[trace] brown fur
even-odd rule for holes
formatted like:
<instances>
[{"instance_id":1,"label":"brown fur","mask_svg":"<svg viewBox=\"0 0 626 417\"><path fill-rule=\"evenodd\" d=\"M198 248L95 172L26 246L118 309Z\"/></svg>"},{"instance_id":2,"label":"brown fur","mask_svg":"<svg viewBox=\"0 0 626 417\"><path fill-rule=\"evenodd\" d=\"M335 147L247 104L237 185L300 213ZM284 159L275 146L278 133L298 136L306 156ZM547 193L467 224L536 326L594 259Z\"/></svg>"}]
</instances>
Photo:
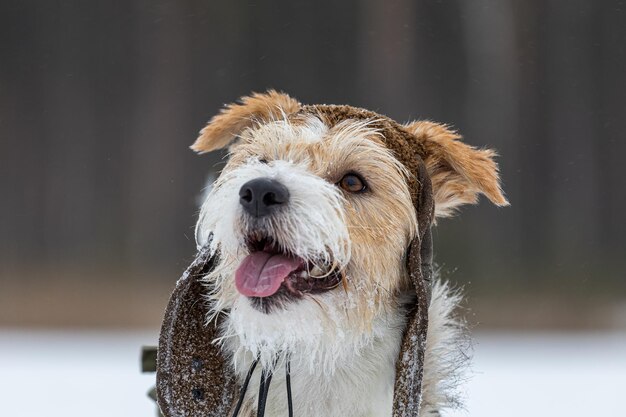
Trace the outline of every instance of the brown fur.
<instances>
[{"instance_id":1,"label":"brown fur","mask_svg":"<svg viewBox=\"0 0 626 417\"><path fill-rule=\"evenodd\" d=\"M477 203L479 194L483 194L498 206L507 206L508 202L502 192L499 181L498 167L494 160L496 153L489 149L477 149L460 141L461 136L444 125L428 121L418 121L407 124L401 128L391 120L372 112L347 106L329 106L325 105L303 106L296 100L285 94L270 90L266 93L256 93L241 99L241 104L229 104L202 129L200 135L191 148L201 154L226 147L246 129L264 122L275 120L288 119L296 125L303 122L302 113L314 114L323 119L326 124L330 126L348 118L354 120L370 120L369 126L379 131L387 143L390 138L394 138L392 148L397 159L411 172L416 172L414 153L418 153L425 163L433 185L435 200L435 213L437 217L450 217L461 205ZM409 189L414 190L414 178L408 177Z\"/></svg>"},{"instance_id":2,"label":"brown fur","mask_svg":"<svg viewBox=\"0 0 626 417\"><path fill-rule=\"evenodd\" d=\"M230 159L223 171L227 173L253 158L265 159L270 163L274 160L288 160L297 165L301 165L314 174L336 184L346 172L353 171L362 173L374 198L346 193L344 207L351 243L351 260L345 271L348 290L365 296L356 298L358 326L367 329L374 314L401 290L405 290L411 284L405 280L403 259L406 248L417 232L416 215L407 183L408 172L384 144L382 136L365 121L347 120L330 127L320 140L308 142L297 136L298 129L291 130L292 123L267 124L254 129L248 129L241 133L239 142L231 147ZM230 280L224 283L222 296L233 299L238 295ZM305 127L308 115L297 122L296 126ZM398 260L393 265L389 260Z\"/></svg>"},{"instance_id":3,"label":"brown fur","mask_svg":"<svg viewBox=\"0 0 626 417\"><path fill-rule=\"evenodd\" d=\"M282 118L286 115L298 111L301 104L287 95L270 89L267 93L255 93L250 96L243 97L240 104L235 103L227 105L220 113L212 118L204 129L200 130L200 135L190 148L199 153L205 153L226 147L240 133L245 129L261 122Z\"/></svg>"},{"instance_id":4,"label":"brown fur","mask_svg":"<svg viewBox=\"0 0 626 417\"><path fill-rule=\"evenodd\" d=\"M359 289L373 296L377 305L384 304L389 295L410 285L403 277L401 264L395 265L391 272L385 260L398 258L418 232L414 213L427 217L419 223L425 228L432 220L431 214L419 209L417 197L422 186L415 175L422 159L431 180L435 204L435 215L439 217L451 216L460 205L477 203L479 193L485 194L494 204L501 206L509 204L501 192L494 151L477 149L461 142L459 135L442 124L426 121L418 121L402 126L388 118L367 110L348 106L320 105L304 106L286 94L271 90L263 94L256 93L240 100L242 104L230 104L204 128L192 148L201 153L232 146L230 159L224 171L228 171L242 164L250 157L269 160L283 159L306 165L307 170L335 184L348 169L369 173L376 199L361 199L357 196L347 196L345 208L352 243L352 261L347 269L347 276L373 276L366 286ZM306 127L312 117L320 119L329 130L321 140L311 142L297 136L298 128ZM362 306L364 326L373 312ZM225 292L235 296L235 289L226 285ZM396 224L398 219L412 218L410 223ZM398 197L408 191L408 200ZM381 256L370 256L374 252Z\"/></svg>"},{"instance_id":5,"label":"brown fur","mask_svg":"<svg viewBox=\"0 0 626 417\"><path fill-rule=\"evenodd\" d=\"M461 142L461 136L444 125L428 121L416 121L405 126L426 149L425 163L433 185L436 215L440 217L450 217L458 207L464 204L475 204L478 200L478 195L482 193L498 206L505 206L509 204L502 192L499 181L498 168L493 158L497 155L494 151L489 149L477 149Z\"/></svg>"}]
</instances>

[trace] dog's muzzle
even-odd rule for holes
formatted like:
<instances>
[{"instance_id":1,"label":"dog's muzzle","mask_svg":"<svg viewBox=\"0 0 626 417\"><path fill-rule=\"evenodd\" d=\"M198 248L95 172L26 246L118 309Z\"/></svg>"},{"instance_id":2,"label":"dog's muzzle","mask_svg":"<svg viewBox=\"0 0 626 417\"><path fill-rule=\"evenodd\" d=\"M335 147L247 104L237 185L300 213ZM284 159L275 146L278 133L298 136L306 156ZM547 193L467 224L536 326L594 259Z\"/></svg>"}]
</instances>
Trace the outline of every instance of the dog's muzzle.
<instances>
[{"instance_id":1,"label":"dog's muzzle","mask_svg":"<svg viewBox=\"0 0 626 417\"><path fill-rule=\"evenodd\" d=\"M235 279L236 287L239 293L249 298L254 307L267 313L272 309L274 305L301 298L306 294L315 294L331 290L338 286L343 277L342 272L330 263L317 264L281 249L281 244L272 238L257 231L249 235L246 239L249 253L241 262L235 273Z\"/></svg>"},{"instance_id":2,"label":"dog's muzzle","mask_svg":"<svg viewBox=\"0 0 626 417\"><path fill-rule=\"evenodd\" d=\"M273 213L279 208L287 204L289 200L289 191L286 186L276 180L262 177L251 180L245 183L241 188L239 192L240 199L240 203L244 210L250 215L258 218L267 216Z\"/></svg>"},{"instance_id":3,"label":"dog's muzzle","mask_svg":"<svg viewBox=\"0 0 626 417\"><path fill-rule=\"evenodd\" d=\"M342 278L342 274L330 264L320 264L313 261L304 259L286 250L282 244L267 229L264 220L286 209L290 198L289 189L282 183L269 177L259 177L251 180L242 185L239 191L239 202L248 220L248 233L245 237L248 253L235 271L235 281L238 292L249 298L253 306L267 313L275 305L301 298L304 294L321 293L337 287Z\"/></svg>"}]
</instances>

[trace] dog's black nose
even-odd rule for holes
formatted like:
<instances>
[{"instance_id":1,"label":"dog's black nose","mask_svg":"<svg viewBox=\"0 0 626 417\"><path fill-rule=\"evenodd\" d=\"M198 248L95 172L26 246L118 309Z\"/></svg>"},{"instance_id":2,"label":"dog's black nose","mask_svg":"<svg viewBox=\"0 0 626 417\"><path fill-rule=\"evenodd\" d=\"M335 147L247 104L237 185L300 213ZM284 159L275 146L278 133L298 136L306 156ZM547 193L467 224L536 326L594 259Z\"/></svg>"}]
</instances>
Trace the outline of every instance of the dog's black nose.
<instances>
[{"instance_id":1,"label":"dog's black nose","mask_svg":"<svg viewBox=\"0 0 626 417\"><path fill-rule=\"evenodd\" d=\"M286 204L289 199L289 191L283 184L275 180L268 178L258 178L247 182L242 186L239 192L240 199L240 203L244 209L253 216L260 217L266 216L270 214L278 208Z\"/></svg>"}]
</instances>

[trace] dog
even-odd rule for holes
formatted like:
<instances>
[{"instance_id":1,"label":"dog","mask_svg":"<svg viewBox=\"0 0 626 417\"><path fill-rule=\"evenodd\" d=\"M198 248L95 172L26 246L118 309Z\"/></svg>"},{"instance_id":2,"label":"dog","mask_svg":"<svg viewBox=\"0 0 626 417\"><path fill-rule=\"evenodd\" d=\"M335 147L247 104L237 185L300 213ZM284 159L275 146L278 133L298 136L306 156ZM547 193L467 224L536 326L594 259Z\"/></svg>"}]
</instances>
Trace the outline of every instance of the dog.
<instances>
[{"instance_id":1,"label":"dog","mask_svg":"<svg viewBox=\"0 0 626 417\"><path fill-rule=\"evenodd\" d=\"M440 280L430 278L430 227L439 218L452 216L462 204L475 204L481 193L499 207L509 204L502 193L494 151L474 148L460 141L460 136L446 126L425 120L402 125L375 113L347 106L305 106L288 95L271 90L262 94L253 94L225 107L202 131L191 149L203 153L228 148L228 161L203 202L196 227L197 248L211 258L211 266L201 273L203 299L207 304L203 325L213 329L208 344L218 350L235 381L224 410L209 415L324 416L361 417L428 416L459 403L454 384L467 354L462 321L453 313L462 296ZM161 409L169 416L175 396L170 386L159 391ZM171 349L171 343L163 339L159 350ZM163 366L173 360L163 352Z\"/></svg>"}]
</instances>

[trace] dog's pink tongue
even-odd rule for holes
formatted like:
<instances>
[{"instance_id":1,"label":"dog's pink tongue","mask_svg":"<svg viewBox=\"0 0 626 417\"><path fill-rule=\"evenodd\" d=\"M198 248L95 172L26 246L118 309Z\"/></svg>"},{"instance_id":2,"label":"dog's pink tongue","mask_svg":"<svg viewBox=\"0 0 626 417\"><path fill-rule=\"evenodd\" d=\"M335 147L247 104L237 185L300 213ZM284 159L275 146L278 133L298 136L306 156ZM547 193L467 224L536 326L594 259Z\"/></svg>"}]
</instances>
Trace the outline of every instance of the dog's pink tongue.
<instances>
[{"instance_id":1,"label":"dog's pink tongue","mask_svg":"<svg viewBox=\"0 0 626 417\"><path fill-rule=\"evenodd\" d=\"M302 265L303 261L297 258L294 258L279 254L273 254L261 251L252 253L244 259L235 274L236 287L242 295L250 297L267 297L272 295L277 292L280 286L290 273L296 270Z\"/></svg>"}]
</instances>

